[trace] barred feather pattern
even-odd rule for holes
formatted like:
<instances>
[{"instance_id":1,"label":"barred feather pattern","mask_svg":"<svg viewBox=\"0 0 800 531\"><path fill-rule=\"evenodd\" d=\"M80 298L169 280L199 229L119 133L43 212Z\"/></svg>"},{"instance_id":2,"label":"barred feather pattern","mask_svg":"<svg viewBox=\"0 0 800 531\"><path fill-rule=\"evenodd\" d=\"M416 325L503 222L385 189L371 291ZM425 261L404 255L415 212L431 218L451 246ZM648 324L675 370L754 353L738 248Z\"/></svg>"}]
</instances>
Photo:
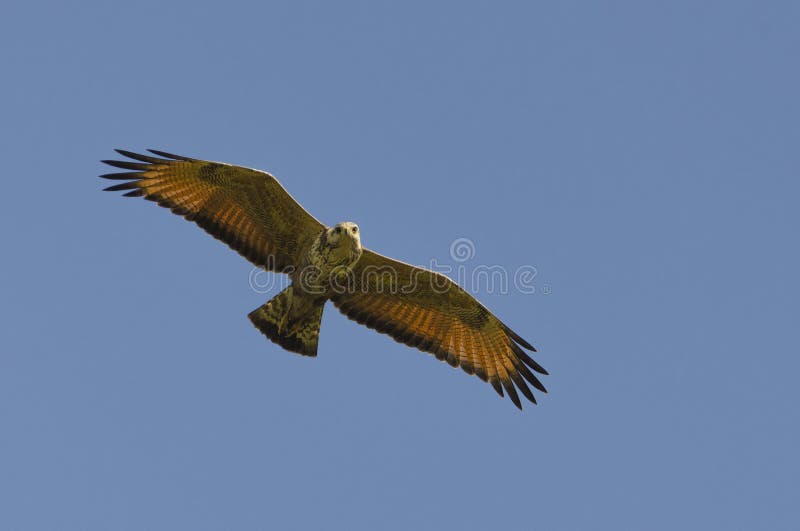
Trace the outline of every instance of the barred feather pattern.
<instances>
[{"instance_id":1,"label":"barred feather pattern","mask_svg":"<svg viewBox=\"0 0 800 531\"><path fill-rule=\"evenodd\" d=\"M319 300L310 304L310 310L296 320L292 320L290 309L295 296L304 296L300 294L295 294L292 285L265 304L251 312L248 316L254 326L269 339L287 350L307 356L316 356L317 352L321 320L324 308L325 300Z\"/></svg>"},{"instance_id":2,"label":"barred feather pattern","mask_svg":"<svg viewBox=\"0 0 800 531\"><path fill-rule=\"evenodd\" d=\"M133 197L142 196L197 224L214 237L221 240L256 265L270 271L284 272L297 267L305 251L324 226L301 207L268 172L222 163L199 160L155 150L148 150L158 157L121 150L116 151L132 161L104 160L107 165L132 171L101 175L107 179L126 181L104 189L108 191L123 191L125 196Z\"/></svg>"},{"instance_id":3,"label":"barred feather pattern","mask_svg":"<svg viewBox=\"0 0 800 531\"><path fill-rule=\"evenodd\" d=\"M333 296L333 304L349 318L409 346L433 354L436 358L490 383L500 396L507 395L517 407L522 408L517 390L530 401L537 403L529 385L545 393L545 388L533 372L547 375L545 369L524 352L523 348L535 352L534 347L514 332L469 294L445 276L395 260L365 249L353 272L354 285L352 290ZM371 274L371 270L385 274Z\"/></svg>"}]
</instances>

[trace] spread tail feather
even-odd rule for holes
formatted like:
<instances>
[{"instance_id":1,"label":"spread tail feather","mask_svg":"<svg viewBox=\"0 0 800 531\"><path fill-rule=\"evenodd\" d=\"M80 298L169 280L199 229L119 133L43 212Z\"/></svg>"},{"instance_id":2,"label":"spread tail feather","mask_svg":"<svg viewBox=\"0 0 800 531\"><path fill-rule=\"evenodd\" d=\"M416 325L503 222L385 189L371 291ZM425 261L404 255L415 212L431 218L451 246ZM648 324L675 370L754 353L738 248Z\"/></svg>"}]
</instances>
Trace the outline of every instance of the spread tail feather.
<instances>
[{"instance_id":1,"label":"spread tail feather","mask_svg":"<svg viewBox=\"0 0 800 531\"><path fill-rule=\"evenodd\" d=\"M253 325L269 339L287 350L308 356L316 356L321 321L325 300L315 301L299 316L292 316L293 290L291 285L265 304L248 314L249 318Z\"/></svg>"}]
</instances>

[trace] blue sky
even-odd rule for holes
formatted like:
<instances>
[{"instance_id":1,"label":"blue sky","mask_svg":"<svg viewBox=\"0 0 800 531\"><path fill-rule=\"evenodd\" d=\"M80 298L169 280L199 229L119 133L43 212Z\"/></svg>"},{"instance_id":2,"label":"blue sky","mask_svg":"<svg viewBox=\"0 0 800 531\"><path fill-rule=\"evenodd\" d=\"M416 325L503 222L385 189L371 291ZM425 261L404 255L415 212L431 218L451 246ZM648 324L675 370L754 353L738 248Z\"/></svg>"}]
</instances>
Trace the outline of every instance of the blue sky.
<instances>
[{"instance_id":1,"label":"blue sky","mask_svg":"<svg viewBox=\"0 0 800 531\"><path fill-rule=\"evenodd\" d=\"M796 2L465 2L97 3L13 2L4 6L0 26L4 206L0 211L4 243L0 343L0 529L798 529L800 424L797 409L800 126L800 8ZM276 348L252 327L245 315L270 297L250 288L251 265L201 230L151 203L100 192L102 164L116 146L137 151L148 147L270 170L307 209L324 222L357 221L365 246L416 264L451 263L450 243L467 237L476 253L464 266L536 267L535 293L479 291L478 298L538 348L550 393L521 413L478 380L350 321L327 306L317 359L305 359Z\"/></svg>"}]
</instances>

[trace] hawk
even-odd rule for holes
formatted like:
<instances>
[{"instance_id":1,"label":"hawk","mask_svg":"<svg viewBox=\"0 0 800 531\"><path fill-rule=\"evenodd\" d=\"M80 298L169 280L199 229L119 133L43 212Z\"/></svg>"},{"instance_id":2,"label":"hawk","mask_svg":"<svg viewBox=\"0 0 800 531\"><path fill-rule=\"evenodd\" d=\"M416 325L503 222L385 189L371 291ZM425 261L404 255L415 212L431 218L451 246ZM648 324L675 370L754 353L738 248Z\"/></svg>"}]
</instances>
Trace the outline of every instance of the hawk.
<instances>
[{"instance_id":1,"label":"hawk","mask_svg":"<svg viewBox=\"0 0 800 531\"><path fill-rule=\"evenodd\" d=\"M509 328L465 290L443 275L380 255L362 246L358 225L345 221L330 228L313 217L267 172L229 164L195 159L150 149L151 155L115 150L129 160L103 160L104 164L130 171L102 175L103 178L123 181L104 190L125 192L124 196L146 198L195 223L263 270L289 274L292 284L248 315L254 326L272 341L287 350L307 356L316 356L322 313L328 299L348 318L422 351L489 382L501 397L506 393L518 408L522 408L517 389L534 404L536 400L528 384L543 392L547 391L534 373L548 373L522 349L535 352L534 347Z\"/></svg>"}]
</instances>

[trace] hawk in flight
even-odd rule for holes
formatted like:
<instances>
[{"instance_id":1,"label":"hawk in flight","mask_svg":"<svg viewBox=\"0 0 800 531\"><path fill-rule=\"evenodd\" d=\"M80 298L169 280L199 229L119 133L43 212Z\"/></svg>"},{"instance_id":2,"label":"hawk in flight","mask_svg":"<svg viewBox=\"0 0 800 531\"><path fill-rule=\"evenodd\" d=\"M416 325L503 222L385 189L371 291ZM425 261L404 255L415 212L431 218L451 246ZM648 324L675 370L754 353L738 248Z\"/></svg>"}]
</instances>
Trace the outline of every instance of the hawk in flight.
<instances>
[{"instance_id":1,"label":"hawk in flight","mask_svg":"<svg viewBox=\"0 0 800 531\"><path fill-rule=\"evenodd\" d=\"M130 171L101 175L107 179L124 181L104 189L151 200L192 221L264 270L289 274L293 284L249 314L249 319L266 337L289 351L316 357L322 312L328 299L349 318L412 347L434 354L437 358L489 382L500 396L506 395L521 409L518 389L530 402L537 402L528 384L543 392L547 392L534 373L548 373L522 349L536 350L454 282L441 274L394 260L362 247L358 225L346 221L331 227L322 224L295 201L271 174L259 170L180 156L154 150L148 155L115 150L129 160L104 160L104 164Z\"/></svg>"}]
</instances>

